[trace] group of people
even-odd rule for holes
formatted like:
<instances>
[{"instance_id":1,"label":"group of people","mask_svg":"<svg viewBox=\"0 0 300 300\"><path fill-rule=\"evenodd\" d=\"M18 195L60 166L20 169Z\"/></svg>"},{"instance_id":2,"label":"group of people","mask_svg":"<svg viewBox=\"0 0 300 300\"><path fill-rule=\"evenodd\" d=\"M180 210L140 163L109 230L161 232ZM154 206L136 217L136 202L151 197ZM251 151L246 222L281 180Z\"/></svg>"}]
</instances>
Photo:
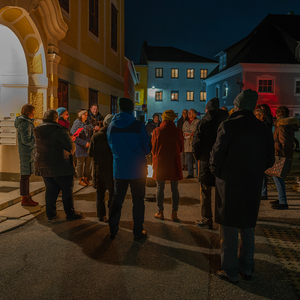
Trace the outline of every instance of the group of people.
<instances>
[{"instance_id":1,"label":"group of people","mask_svg":"<svg viewBox=\"0 0 300 300\"><path fill-rule=\"evenodd\" d=\"M152 154L153 178L156 182L157 213L153 216L164 221L164 191L166 181L170 181L172 196L171 221L179 222L178 212L179 196L178 182L183 179L182 171L187 169L189 178L193 177L193 160L196 160L196 171L200 184L201 218L195 222L199 227L212 229L213 217L211 206L212 187L215 187L215 222L220 225L221 260L222 270L217 274L222 278L234 283L238 280L239 272L244 280L250 280L254 269L254 234L260 202L264 195L266 178L263 173L274 164L275 151L286 157L290 156L290 140L296 127L295 118L289 118L287 107L279 107L276 112L278 118L275 124L274 140L269 126L265 124L268 118L262 107L255 107L259 95L250 89L241 92L234 100L234 113L219 107L219 98L209 100L205 108L205 115L200 121L195 110L184 110L176 128L174 121L177 117L173 110L167 110L163 113L161 123L158 115L153 116L153 122L146 125L133 117L134 104L132 100L123 97L118 99L118 112L115 116L107 115L101 124L87 122L88 111L80 110L70 132L60 121L63 109L45 111L42 125L33 128L34 107L28 104L22 108L22 115L15 120L18 131L21 166L21 178L20 191L27 197L22 204L26 205L32 201L29 192L29 177L24 177L35 168L35 174L43 177L46 187L46 213L49 221L57 218L56 199L61 189L64 208L68 220L83 218L82 214L74 210L72 194L74 167L72 154L78 150L77 165L89 165L93 160L93 187L97 189L97 215L100 221L107 221L105 202L105 191L109 191L109 219L110 236L113 240L118 233L122 207L129 185L131 189L133 208L133 229L134 241L148 237L143 227L145 210L144 200L147 171L146 155ZM283 178L278 178L277 186L279 194L279 201L272 204L275 209L286 209L286 201ZM31 157L22 167L22 146L35 148L35 157ZM89 184L87 171L90 167L77 170L81 182ZM240 230L242 242L238 256L238 230ZM22 125L26 121L27 129ZM24 132L28 137L25 141Z\"/></svg>"}]
</instances>

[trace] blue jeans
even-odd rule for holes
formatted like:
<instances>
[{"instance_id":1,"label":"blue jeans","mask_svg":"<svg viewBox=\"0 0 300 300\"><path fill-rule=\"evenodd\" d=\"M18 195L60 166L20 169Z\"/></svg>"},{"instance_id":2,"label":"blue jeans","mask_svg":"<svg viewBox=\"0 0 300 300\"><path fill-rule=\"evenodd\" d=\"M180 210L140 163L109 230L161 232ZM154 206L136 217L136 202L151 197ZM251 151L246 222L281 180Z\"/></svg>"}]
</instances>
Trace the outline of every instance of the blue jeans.
<instances>
[{"instance_id":1,"label":"blue jeans","mask_svg":"<svg viewBox=\"0 0 300 300\"><path fill-rule=\"evenodd\" d=\"M165 181L159 180L156 181L157 185L156 194L156 198L158 209L159 211L164 210L163 201L164 203L164 197ZM171 187L172 197L172 211L178 211L179 198L178 181L171 181L170 183Z\"/></svg>"},{"instance_id":2,"label":"blue jeans","mask_svg":"<svg viewBox=\"0 0 300 300\"><path fill-rule=\"evenodd\" d=\"M261 196L267 196L267 188L268 178L266 174L263 175L263 180L262 187Z\"/></svg>"},{"instance_id":3,"label":"blue jeans","mask_svg":"<svg viewBox=\"0 0 300 300\"><path fill-rule=\"evenodd\" d=\"M46 214L48 218L52 218L56 216L57 212L56 211L56 203L59 192L62 191L62 199L64 210L67 216L71 216L74 214L73 193L73 186L74 184L73 175L68 176L48 177L43 177L44 182L46 187L45 197L46 207Z\"/></svg>"},{"instance_id":4,"label":"blue jeans","mask_svg":"<svg viewBox=\"0 0 300 300\"><path fill-rule=\"evenodd\" d=\"M238 276L239 272L240 272L246 275L250 275L253 273L255 264L254 261L255 239L255 228L240 229L241 237L240 250L238 255L238 228L225 226L226 225L220 225L220 233L221 255L221 266L231 280L238 280Z\"/></svg>"},{"instance_id":5,"label":"blue jeans","mask_svg":"<svg viewBox=\"0 0 300 300\"><path fill-rule=\"evenodd\" d=\"M192 152L186 152L186 158L188 169L188 175L190 175L194 176L193 165L195 161L194 157ZM198 177L198 163L196 160L196 177Z\"/></svg>"},{"instance_id":6,"label":"blue jeans","mask_svg":"<svg viewBox=\"0 0 300 300\"><path fill-rule=\"evenodd\" d=\"M287 204L286 193L285 187L285 183L284 179L279 177L273 176L273 179L276 185L278 193L278 199L280 204Z\"/></svg>"},{"instance_id":7,"label":"blue jeans","mask_svg":"<svg viewBox=\"0 0 300 300\"><path fill-rule=\"evenodd\" d=\"M121 213L122 206L127 192L128 186L130 185L132 197L133 207L132 211L134 224L133 227L133 232L134 236L141 236L143 229L145 206L144 202L146 178L142 178L138 179L133 179L129 180L123 179L114 179L114 192L112 200L110 207L109 220L110 231L112 234L116 234L118 230Z\"/></svg>"}]
</instances>

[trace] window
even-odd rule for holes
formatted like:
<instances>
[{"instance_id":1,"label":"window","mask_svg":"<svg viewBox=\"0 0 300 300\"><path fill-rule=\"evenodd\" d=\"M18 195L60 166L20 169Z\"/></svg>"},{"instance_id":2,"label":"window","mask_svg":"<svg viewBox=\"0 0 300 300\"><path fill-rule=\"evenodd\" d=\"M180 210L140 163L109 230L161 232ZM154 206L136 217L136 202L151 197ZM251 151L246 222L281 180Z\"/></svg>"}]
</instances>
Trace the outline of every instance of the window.
<instances>
[{"instance_id":1,"label":"window","mask_svg":"<svg viewBox=\"0 0 300 300\"><path fill-rule=\"evenodd\" d=\"M187 91L187 101L194 101L194 92L192 91Z\"/></svg>"},{"instance_id":2,"label":"window","mask_svg":"<svg viewBox=\"0 0 300 300\"><path fill-rule=\"evenodd\" d=\"M98 104L98 91L93 89L89 89L89 107L93 104Z\"/></svg>"},{"instance_id":3,"label":"window","mask_svg":"<svg viewBox=\"0 0 300 300\"><path fill-rule=\"evenodd\" d=\"M58 107L66 107L64 108L68 109L68 82L60 80L58 80Z\"/></svg>"},{"instance_id":4,"label":"window","mask_svg":"<svg viewBox=\"0 0 300 300\"><path fill-rule=\"evenodd\" d=\"M171 94L171 101L178 101L179 97L179 92L177 91L172 91Z\"/></svg>"},{"instance_id":5,"label":"window","mask_svg":"<svg viewBox=\"0 0 300 300\"><path fill-rule=\"evenodd\" d=\"M155 71L155 77L158 78L163 78L163 68L156 68Z\"/></svg>"},{"instance_id":6,"label":"window","mask_svg":"<svg viewBox=\"0 0 300 300\"><path fill-rule=\"evenodd\" d=\"M192 79L194 78L194 69L187 69L187 78Z\"/></svg>"},{"instance_id":7,"label":"window","mask_svg":"<svg viewBox=\"0 0 300 300\"><path fill-rule=\"evenodd\" d=\"M203 79L207 77L208 70L206 69L201 69L200 72L200 78Z\"/></svg>"},{"instance_id":8,"label":"window","mask_svg":"<svg viewBox=\"0 0 300 300\"><path fill-rule=\"evenodd\" d=\"M200 94L200 101L206 101L206 92L201 91Z\"/></svg>"},{"instance_id":9,"label":"window","mask_svg":"<svg viewBox=\"0 0 300 300\"><path fill-rule=\"evenodd\" d=\"M267 78L265 79L258 79L258 92L261 93L272 93L274 92L273 83L273 79L271 78Z\"/></svg>"},{"instance_id":10,"label":"window","mask_svg":"<svg viewBox=\"0 0 300 300\"><path fill-rule=\"evenodd\" d=\"M89 29L94 35L98 37L99 31L99 24L98 26L99 20L99 13L98 4L98 0L89 0Z\"/></svg>"},{"instance_id":11,"label":"window","mask_svg":"<svg viewBox=\"0 0 300 300\"><path fill-rule=\"evenodd\" d=\"M223 85L223 98L226 98L228 95L228 84L226 81Z\"/></svg>"},{"instance_id":12,"label":"window","mask_svg":"<svg viewBox=\"0 0 300 300\"><path fill-rule=\"evenodd\" d=\"M221 69L225 67L226 67L226 54L225 54L219 57L219 68Z\"/></svg>"},{"instance_id":13,"label":"window","mask_svg":"<svg viewBox=\"0 0 300 300\"><path fill-rule=\"evenodd\" d=\"M118 12L114 5L112 3L111 8L111 48L116 51L117 51L117 16Z\"/></svg>"},{"instance_id":14,"label":"window","mask_svg":"<svg viewBox=\"0 0 300 300\"><path fill-rule=\"evenodd\" d=\"M160 92L156 92L155 96L155 100L158 101L162 101L163 100L162 97L163 92L161 90Z\"/></svg>"},{"instance_id":15,"label":"window","mask_svg":"<svg viewBox=\"0 0 300 300\"><path fill-rule=\"evenodd\" d=\"M220 94L220 88L218 84L215 88L215 97L219 98Z\"/></svg>"},{"instance_id":16,"label":"window","mask_svg":"<svg viewBox=\"0 0 300 300\"><path fill-rule=\"evenodd\" d=\"M140 92L135 92L135 102L140 102Z\"/></svg>"},{"instance_id":17,"label":"window","mask_svg":"<svg viewBox=\"0 0 300 300\"><path fill-rule=\"evenodd\" d=\"M113 115L117 114L117 97L115 96L111 96L111 102L110 113Z\"/></svg>"},{"instance_id":18,"label":"window","mask_svg":"<svg viewBox=\"0 0 300 300\"><path fill-rule=\"evenodd\" d=\"M172 68L171 71L171 78L179 78L179 69Z\"/></svg>"},{"instance_id":19,"label":"window","mask_svg":"<svg viewBox=\"0 0 300 300\"><path fill-rule=\"evenodd\" d=\"M138 81L140 82L140 72L136 72Z\"/></svg>"},{"instance_id":20,"label":"window","mask_svg":"<svg viewBox=\"0 0 300 300\"><path fill-rule=\"evenodd\" d=\"M295 86L295 94L300 94L300 79L296 79Z\"/></svg>"},{"instance_id":21,"label":"window","mask_svg":"<svg viewBox=\"0 0 300 300\"><path fill-rule=\"evenodd\" d=\"M69 0L59 0L59 3L61 7L62 8L67 12L69 13Z\"/></svg>"}]
</instances>

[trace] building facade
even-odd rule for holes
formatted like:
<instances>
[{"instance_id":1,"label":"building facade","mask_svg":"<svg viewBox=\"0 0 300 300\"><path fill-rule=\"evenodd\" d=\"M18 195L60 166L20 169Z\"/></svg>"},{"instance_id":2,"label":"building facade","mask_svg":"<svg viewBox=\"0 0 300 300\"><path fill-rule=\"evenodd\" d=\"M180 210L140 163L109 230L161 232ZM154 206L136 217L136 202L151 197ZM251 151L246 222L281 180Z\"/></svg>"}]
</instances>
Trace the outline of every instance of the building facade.
<instances>
[{"instance_id":1,"label":"building facade","mask_svg":"<svg viewBox=\"0 0 300 300\"><path fill-rule=\"evenodd\" d=\"M117 98L124 95L124 76L128 61L124 57L124 0L107 0L103 1L93 0L0 0L0 35L2 42L0 46L0 119L7 118L15 118L20 112L22 106L27 103L31 103L36 107L35 116L37 120L42 118L44 112L48 109L63 106L69 110L71 124L76 118L78 109L83 108L87 109L91 103L98 103L100 112L104 115L115 111ZM2 144L0 138L0 180L10 179L19 177L19 163L17 146Z\"/></svg>"}]
</instances>

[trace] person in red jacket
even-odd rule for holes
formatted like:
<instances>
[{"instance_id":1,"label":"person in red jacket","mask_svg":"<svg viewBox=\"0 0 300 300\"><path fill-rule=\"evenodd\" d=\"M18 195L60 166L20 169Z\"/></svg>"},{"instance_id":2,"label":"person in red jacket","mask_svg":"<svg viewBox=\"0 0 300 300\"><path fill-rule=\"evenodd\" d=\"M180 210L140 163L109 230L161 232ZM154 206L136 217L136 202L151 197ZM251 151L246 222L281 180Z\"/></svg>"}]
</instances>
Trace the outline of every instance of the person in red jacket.
<instances>
[{"instance_id":1,"label":"person in red jacket","mask_svg":"<svg viewBox=\"0 0 300 300\"><path fill-rule=\"evenodd\" d=\"M155 179L157 183L156 199L159 212L154 216L164 221L164 205L163 207L164 195L165 181L170 181L173 202L171 219L175 222L179 221L177 214L179 200L178 181L183 179L180 153L182 153L184 148L184 139L182 130L176 127L174 123L176 116L173 110L166 110L161 117L163 121L160 126L153 131L151 143L152 143L153 179Z\"/></svg>"}]
</instances>

